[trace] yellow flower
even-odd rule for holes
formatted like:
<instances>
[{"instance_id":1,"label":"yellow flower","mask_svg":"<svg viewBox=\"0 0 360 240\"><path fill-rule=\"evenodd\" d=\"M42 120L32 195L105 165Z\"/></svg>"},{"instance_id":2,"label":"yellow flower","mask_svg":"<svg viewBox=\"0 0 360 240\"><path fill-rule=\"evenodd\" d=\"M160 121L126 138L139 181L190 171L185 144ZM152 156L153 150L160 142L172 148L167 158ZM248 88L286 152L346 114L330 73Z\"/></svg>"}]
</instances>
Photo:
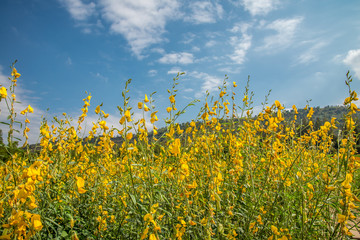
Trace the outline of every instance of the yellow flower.
<instances>
[{"instance_id":1,"label":"yellow flower","mask_svg":"<svg viewBox=\"0 0 360 240\"><path fill-rule=\"evenodd\" d=\"M276 235L280 235L280 234L277 227L273 225L271 225L271 231Z\"/></svg>"},{"instance_id":2,"label":"yellow flower","mask_svg":"<svg viewBox=\"0 0 360 240\"><path fill-rule=\"evenodd\" d=\"M156 235L152 233L149 237L149 240L157 240L157 239Z\"/></svg>"},{"instance_id":3,"label":"yellow flower","mask_svg":"<svg viewBox=\"0 0 360 240\"><path fill-rule=\"evenodd\" d=\"M149 228L147 227L142 234L140 239L142 240L146 238L147 238L147 233L148 235Z\"/></svg>"},{"instance_id":4,"label":"yellow flower","mask_svg":"<svg viewBox=\"0 0 360 240\"><path fill-rule=\"evenodd\" d=\"M6 98L7 96L7 89L5 87L1 87L0 90L1 99L2 98Z\"/></svg>"},{"instance_id":5,"label":"yellow flower","mask_svg":"<svg viewBox=\"0 0 360 240\"><path fill-rule=\"evenodd\" d=\"M238 86L237 85L236 82L233 82L233 86L234 88Z\"/></svg>"},{"instance_id":6,"label":"yellow flower","mask_svg":"<svg viewBox=\"0 0 360 240\"><path fill-rule=\"evenodd\" d=\"M171 95L169 98L169 99L171 103L175 103L175 99L174 95Z\"/></svg>"},{"instance_id":7,"label":"yellow flower","mask_svg":"<svg viewBox=\"0 0 360 240\"><path fill-rule=\"evenodd\" d=\"M171 112L172 108L173 107L167 107L166 111L169 113Z\"/></svg>"},{"instance_id":8,"label":"yellow flower","mask_svg":"<svg viewBox=\"0 0 360 240\"><path fill-rule=\"evenodd\" d=\"M84 187L85 183L84 179L81 177L76 177L77 182L76 183L78 188L80 188Z\"/></svg>"},{"instance_id":9,"label":"yellow flower","mask_svg":"<svg viewBox=\"0 0 360 240\"><path fill-rule=\"evenodd\" d=\"M144 102L149 102L147 95L145 93L145 97Z\"/></svg>"},{"instance_id":10,"label":"yellow flower","mask_svg":"<svg viewBox=\"0 0 360 240\"><path fill-rule=\"evenodd\" d=\"M325 186L326 190L327 191L331 191L335 189L335 187L333 186Z\"/></svg>"},{"instance_id":11,"label":"yellow flower","mask_svg":"<svg viewBox=\"0 0 360 240\"><path fill-rule=\"evenodd\" d=\"M28 109L29 113L33 113L33 108L29 105L28 104Z\"/></svg>"},{"instance_id":12,"label":"yellow flower","mask_svg":"<svg viewBox=\"0 0 360 240\"><path fill-rule=\"evenodd\" d=\"M310 183L307 184L308 188L309 188L314 192L315 191L313 185Z\"/></svg>"},{"instance_id":13,"label":"yellow flower","mask_svg":"<svg viewBox=\"0 0 360 240\"><path fill-rule=\"evenodd\" d=\"M95 113L98 114L99 114L100 110L100 105L98 105L95 110Z\"/></svg>"},{"instance_id":14,"label":"yellow flower","mask_svg":"<svg viewBox=\"0 0 360 240\"><path fill-rule=\"evenodd\" d=\"M123 125L125 121L125 116L123 116L119 121L120 124Z\"/></svg>"},{"instance_id":15,"label":"yellow flower","mask_svg":"<svg viewBox=\"0 0 360 240\"><path fill-rule=\"evenodd\" d=\"M27 107L25 110L24 108L24 110L20 112L20 114L25 115L28 111Z\"/></svg>"},{"instance_id":16,"label":"yellow flower","mask_svg":"<svg viewBox=\"0 0 360 240\"><path fill-rule=\"evenodd\" d=\"M10 240L11 238L12 233L8 233L10 234L0 236L0 239L3 240Z\"/></svg>"},{"instance_id":17,"label":"yellow flower","mask_svg":"<svg viewBox=\"0 0 360 240\"><path fill-rule=\"evenodd\" d=\"M144 104L144 108L145 112L149 111L150 109L145 105L147 104Z\"/></svg>"},{"instance_id":18,"label":"yellow flower","mask_svg":"<svg viewBox=\"0 0 360 240\"><path fill-rule=\"evenodd\" d=\"M74 226L75 220L72 218L71 217L70 223L70 227L73 228Z\"/></svg>"},{"instance_id":19,"label":"yellow flower","mask_svg":"<svg viewBox=\"0 0 360 240\"><path fill-rule=\"evenodd\" d=\"M190 219L189 224L193 226L196 225L196 222L195 222L191 220Z\"/></svg>"},{"instance_id":20,"label":"yellow flower","mask_svg":"<svg viewBox=\"0 0 360 240\"><path fill-rule=\"evenodd\" d=\"M130 122L132 121L131 116L131 114L129 110L126 110L124 116L125 116L127 121Z\"/></svg>"},{"instance_id":21,"label":"yellow flower","mask_svg":"<svg viewBox=\"0 0 360 240\"><path fill-rule=\"evenodd\" d=\"M149 213L144 216L144 221L149 222L153 220L153 218L151 214Z\"/></svg>"},{"instance_id":22,"label":"yellow flower","mask_svg":"<svg viewBox=\"0 0 360 240\"><path fill-rule=\"evenodd\" d=\"M138 102L138 109L142 109L143 103L142 102Z\"/></svg>"},{"instance_id":23,"label":"yellow flower","mask_svg":"<svg viewBox=\"0 0 360 240\"><path fill-rule=\"evenodd\" d=\"M275 104L278 109L280 110L284 109L284 108L278 100L275 100Z\"/></svg>"},{"instance_id":24,"label":"yellow flower","mask_svg":"<svg viewBox=\"0 0 360 240\"><path fill-rule=\"evenodd\" d=\"M31 220L32 225L33 227L36 231L40 231L41 230L43 226L41 222L41 219L39 214L33 214Z\"/></svg>"},{"instance_id":25,"label":"yellow flower","mask_svg":"<svg viewBox=\"0 0 360 240\"><path fill-rule=\"evenodd\" d=\"M85 193L87 190L83 189L83 188L85 184L85 180L81 177L76 177L76 181L77 179L76 183L78 188L78 192L81 194Z\"/></svg>"},{"instance_id":26,"label":"yellow flower","mask_svg":"<svg viewBox=\"0 0 360 240\"><path fill-rule=\"evenodd\" d=\"M172 152L175 156L176 155L180 153L180 148L181 142L180 144L180 139L175 139L174 143L172 145L171 154Z\"/></svg>"},{"instance_id":27,"label":"yellow flower","mask_svg":"<svg viewBox=\"0 0 360 240\"><path fill-rule=\"evenodd\" d=\"M79 239L76 232L75 231L71 237L71 240L79 240Z\"/></svg>"},{"instance_id":28,"label":"yellow flower","mask_svg":"<svg viewBox=\"0 0 360 240\"><path fill-rule=\"evenodd\" d=\"M295 114L299 114L298 113L297 109L295 105L292 106L292 107L294 111Z\"/></svg>"},{"instance_id":29,"label":"yellow flower","mask_svg":"<svg viewBox=\"0 0 360 240\"><path fill-rule=\"evenodd\" d=\"M16 68L13 68L13 70L11 74L11 76L15 76L13 77L18 78L22 75L21 74L17 72Z\"/></svg>"},{"instance_id":30,"label":"yellow flower","mask_svg":"<svg viewBox=\"0 0 360 240\"><path fill-rule=\"evenodd\" d=\"M130 140L132 139L133 135L130 131L126 136L127 139Z\"/></svg>"},{"instance_id":31,"label":"yellow flower","mask_svg":"<svg viewBox=\"0 0 360 240\"><path fill-rule=\"evenodd\" d=\"M345 181L340 185L342 186L346 189L347 189L351 188L351 184L350 183L352 182L352 178L353 179L351 174L346 174L346 176Z\"/></svg>"},{"instance_id":32,"label":"yellow flower","mask_svg":"<svg viewBox=\"0 0 360 240\"><path fill-rule=\"evenodd\" d=\"M338 223L344 223L346 220L346 216L341 214L338 214Z\"/></svg>"},{"instance_id":33,"label":"yellow flower","mask_svg":"<svg viewBox=\"0 0 360 240\"><path fill-rule=\"evenodd\" d=\"M106 126L106 121L102 120L104 121L100 121L99 124L102 129L107 130L110 128Z\"/></svg>"},{"instance_id":34,"label":"yellow flower","mask_svg":"<svg viewBox=\"0 0 360 240\"><path fill-rule=\"evenodd\" d=\"M256 223L257 222L251 222L249 228L250 229L254 228L254 227Z\"/></svg>"}]
</instances>

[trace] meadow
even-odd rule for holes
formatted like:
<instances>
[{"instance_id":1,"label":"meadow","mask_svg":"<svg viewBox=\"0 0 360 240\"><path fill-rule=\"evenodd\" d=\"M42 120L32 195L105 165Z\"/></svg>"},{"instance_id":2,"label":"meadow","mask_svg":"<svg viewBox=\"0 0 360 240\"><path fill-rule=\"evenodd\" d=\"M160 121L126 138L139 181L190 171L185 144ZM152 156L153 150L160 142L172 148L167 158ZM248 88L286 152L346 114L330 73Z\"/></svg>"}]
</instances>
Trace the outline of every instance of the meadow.
<instances>
[{"instance_id":1,"label":"meadow","mask_svg":"<svg viewBox=\"0 0 360 240\"><path fill-rule=\"evenodd\" d=\"M91 108L91 94L85 96L81 115L74 124L66 113L51 120L43 120L40 130L40 151L30 151L26 143L29 124L33 110L30 105L20 113L26 116L22 131L25 143L22 151L10 151L14 144L16 91L17 81L21 76L12 64L9 89L0 86L1 101L5 101L9 109L1 109L1 114L8 114L8 129L7 144L2 146L9 151L9 157L0 164L0 239L225 239L351 239L351 228L356 229L359 221L356 217L359 204L359 190L355 183L359 176L359 162L355 147L357 137L353 115L359 110L354 102L358 100L356 92L351 89L351 77L348 72L345 82L350 94L343 102L349 108L342 125L334 118L326 122L318 129L314 129L312 120L313 108L306 105L308 125L297 124L297 107L293 106L293 117L289 121L283 118L284 107L278 100L271 104L265 99L261 113L252 117L252 97L248 81L241 95L234 92L239 86L225 78L217 96L207 94L205 102L197 116L183 128L175 121L185 110L176 108L177 86L182 74L178 74L173 80L172 88L168 90L169 98L165 134L157 134L158 111L154 105L153 95L145 95L142 101L131 107L128 95L132 81L128 80L122 93L123 103L119 107L121 129L110 128L107 123L108 114L103 111L101 105ZM98 115L98 120L88 133L86 138L82 138L82 127L90 109ZM124 141L118 146L111 140L114 135L121 135ZM134 119L134 107L144 112L144 118ZM334 149L333 132L338 134L338 147ZM150 113L150 117L145 120L145 113Z\"/></svg>"}]
</instances>

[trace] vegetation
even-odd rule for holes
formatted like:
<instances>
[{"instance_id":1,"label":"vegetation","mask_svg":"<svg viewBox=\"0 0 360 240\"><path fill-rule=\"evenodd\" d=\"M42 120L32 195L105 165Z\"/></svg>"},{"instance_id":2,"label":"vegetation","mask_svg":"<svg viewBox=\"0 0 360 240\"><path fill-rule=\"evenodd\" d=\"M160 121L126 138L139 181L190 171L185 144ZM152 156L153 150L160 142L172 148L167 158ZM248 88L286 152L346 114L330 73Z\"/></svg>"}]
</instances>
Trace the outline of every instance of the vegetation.
<instances>
[{"instance_id":1,"label":"vegetation","mask_svg":"<svg viewBox=\"0 0 360 240\"><path fill-rule=\"evenodd\" d=\"M123 104L119 107L121 129L109 128L106 121L108 114L101 110L101 105L94 109L99 118L86 138L82 140L81 128L90 108L91 94L85 96L81 115L75 125L66 114L50 122L44 119L41 125L41 148L38 153L32 153L25 147L24 153L7 151L10 155L0 163L0 239L242 239L350 239L352 229L357 228L356 210L358 206L359 187L354 184L359 177L359 158L355 156L357 139L355 113L359 111L354 102L358 100L356 92L351 89L351 76L347 74L346 84L350 95L343 101L347 111L343 119L328 118L316 128L313 120L314 108L306 108L306 117L293 105L293 111L286 111L278 100L269 105L265 99L262 113L252 117L252 95L249 91L249 80L239 103L236 99L238 85L234 82L229 86L226 78L220 88L220 95L210 98L208 93L204 105L195 119L181 128L175 121L185 110L178 110L176 106L178 75L174 79L169 95L168 117L166 121L166 130L162 134L154 125L158 120L152 93L135 106L142 111L150 113L150 119L134 119L128 96L130 80L126 84L123 94ZM0 87L1 100L9 106L9 129L7 150L14 147L13 133L17 115L14 111L16 82L20 75L13 65L10 80L12 84L10 88ZM29 122L27 115L34 110L29 106L20 113L26 116L23 133L26 142ZM118 133L124 140L119 147L112 139ZM333 138L334 129L339 129L336 149ZM148 128L147 121L151 123L152 129ZM154 132L149 139L149 130Z\"/></svg>"}]
</instances>

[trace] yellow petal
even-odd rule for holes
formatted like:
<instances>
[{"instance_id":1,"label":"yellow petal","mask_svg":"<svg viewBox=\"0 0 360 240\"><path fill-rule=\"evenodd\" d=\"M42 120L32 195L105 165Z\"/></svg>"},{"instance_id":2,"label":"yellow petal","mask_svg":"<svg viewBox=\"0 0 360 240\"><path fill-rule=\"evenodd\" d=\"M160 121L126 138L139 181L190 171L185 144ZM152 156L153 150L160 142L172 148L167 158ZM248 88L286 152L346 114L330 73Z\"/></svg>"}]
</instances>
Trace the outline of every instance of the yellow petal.
<instances>
[{"instance_id":1,"label":"yellow petal","mask_svg":"<svg viewBox=\"0 0 360 240\"><path fill-rule=\"evenodd\" d=\"M32 214L34 215L32 216L31 220L33 227L36 231L40 231L41 230L43 226L41 222L40 215L36 214Z\"/></svg>"},{"instance_id":2,"label":"yellow petal","mask_svg":"<svg viewBox=\"0 0 360 240\"><path fill-rule=\"evenodd\" d=\"M33 113L33 108L29 105L28 104L28 109L30 113Z\"/></svg>"},{"instance_id":3,"label":"yellow petal","mask_svg":"<svg viewBox=\"0 0 360 240\"><path fill-rule=\"evenodd\" d=\"M130 131L126 136L127 139L130 140L132 139L133 135Z\"/></svg>"},{"instance_id":4,"label":"yellow petal","mask_svg":"<svg viewBox=\"0 0 360 240\"><path fill-rule=\"evenodd\" d=\"M82 188L78 188L78 192L81 194L86 193L84 192L88 191Z\"/></svg>"},{"instance_id":5,"label":"yellow petal","mask_svg":"<svg viewBox=\"0 0 360 240\"><path fill-rule=\"evenodd\" d=\"M1 87L0 90L1 99L2 98L6 98L7 96L7 89L5 87Z\"/></svg>"},{"instance_id":6,"label":"yellow petal","mask_svg":"<svg viewBox=\"0 0 360 240\"><path fill-rule=\"evenodd\" d=\"M76 182L78 188L83 188L85 184L85 180L81 177L76 177L77 181Z\"/></svg>"},{"instance_id":7,"label":"yellow petal","mask_svg":"<svg viewBox=\"0 0 360 240\"><path fill-rule=\"evenodd\" d=\"M143 103L142 102L138 102L138 109L142 109Z\"/></svg>"},{"instance_id":8,"label":"yellow petal","mask_svg":"<svg viewBox=\"0 0 360 240\"><path fill-rule=\"evenodd\" d=\"M145 93L145 97L144 102L149 102L147 95Z\"/></svg>"},{"instance_id":9,"label":"yellow petal","mask_svg":"<svg viewBox=\"0 0 360 240\"><path fill-rule=\"evenodd\" d=\"M95 112L97 114L99 114L100 110L100 105L96 107Z\"/></svg>"},{"instance_id":10,"label":"yellow petal","mask_svg":"<svg viewBox=\"0 0 360 240\"><path fill-rule=\"evenodd\" d=\"M11 238L12 233L11 233L7 235L4 235L0 236L0 239L3 240L10 240Z\"/></svg>"}]
</instances>

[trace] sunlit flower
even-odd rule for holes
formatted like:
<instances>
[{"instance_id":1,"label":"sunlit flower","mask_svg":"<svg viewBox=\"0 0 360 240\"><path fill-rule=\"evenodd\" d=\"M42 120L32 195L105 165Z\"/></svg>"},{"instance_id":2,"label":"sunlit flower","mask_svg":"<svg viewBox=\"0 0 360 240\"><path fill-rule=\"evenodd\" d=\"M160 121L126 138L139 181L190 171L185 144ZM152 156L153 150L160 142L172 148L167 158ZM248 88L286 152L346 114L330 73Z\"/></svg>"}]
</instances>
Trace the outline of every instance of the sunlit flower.
<instances>
[{"instance_id":1,"label":"sunlit flower","mask_svg":"<svg viewBox=\"0 0 360 240\"><path fill-rule=\"evenodd\" d=\"M100 113L100 105L98 105L95 110L95 113L98 114Z\"/></svg>"},{"instance_id":2,"label":"sunlit flower","mask_svg":"<svg viewBox=\"0 0 360 240\"><path fill-rule=\"evenodd\" d=\"M0 90L1 99L2 98L6 98L7 96L7 89L5 87L1 87Z\"/></svg>"},{"instance_id":3,"label":"sunlit flower","mask_svg":"<svg viewBox=\"0 0 360 240\"><path fill-rule=\"evenodd\" d=\"M138 102L138 109L142 109L143 103L142 102Z\"/></svg>"},{"instance_id":4,"label":"sunlit flower","mask_svg":"<svg viewBox=\"0 0 360 240\"><path fill-rule=\"evenodd\" d=\"M144 102L146 102L144 103L149 102L147 95L145 93L145 97Z\"/></svg>"},{"instance_id":5,"label":"sunlit flower","mask_svg":"<svg viewBox=\"0 0 360 240\"><path fill-rule=\"evenodd\" d=\"M131 140L133 136L132 132L128 132L130 133L127 133L126 138L129 140Z\"/></svg>"},{"instance_id":6,"label":"sunlit flower","mask_svg":"<svg viewBox=\"0 0 360 240\"><path fill-rule=\"evenodd\" d=\"M171 95L169 98L169 99L171 103L175 103L175 99L174 95Z\"/></svg>"},{"instance_id":7,"label":"sunlit flower","mask_svg":"<svg viewBox=\"0 0 360 240\"><path fill-rule=\"evenodd\" d=\"M41 220L41 218L39 214L33 214L31 218L31 222L33 227L36 231L40 231L41 230L43 226Z\"/></svg>"}]
</instances>

